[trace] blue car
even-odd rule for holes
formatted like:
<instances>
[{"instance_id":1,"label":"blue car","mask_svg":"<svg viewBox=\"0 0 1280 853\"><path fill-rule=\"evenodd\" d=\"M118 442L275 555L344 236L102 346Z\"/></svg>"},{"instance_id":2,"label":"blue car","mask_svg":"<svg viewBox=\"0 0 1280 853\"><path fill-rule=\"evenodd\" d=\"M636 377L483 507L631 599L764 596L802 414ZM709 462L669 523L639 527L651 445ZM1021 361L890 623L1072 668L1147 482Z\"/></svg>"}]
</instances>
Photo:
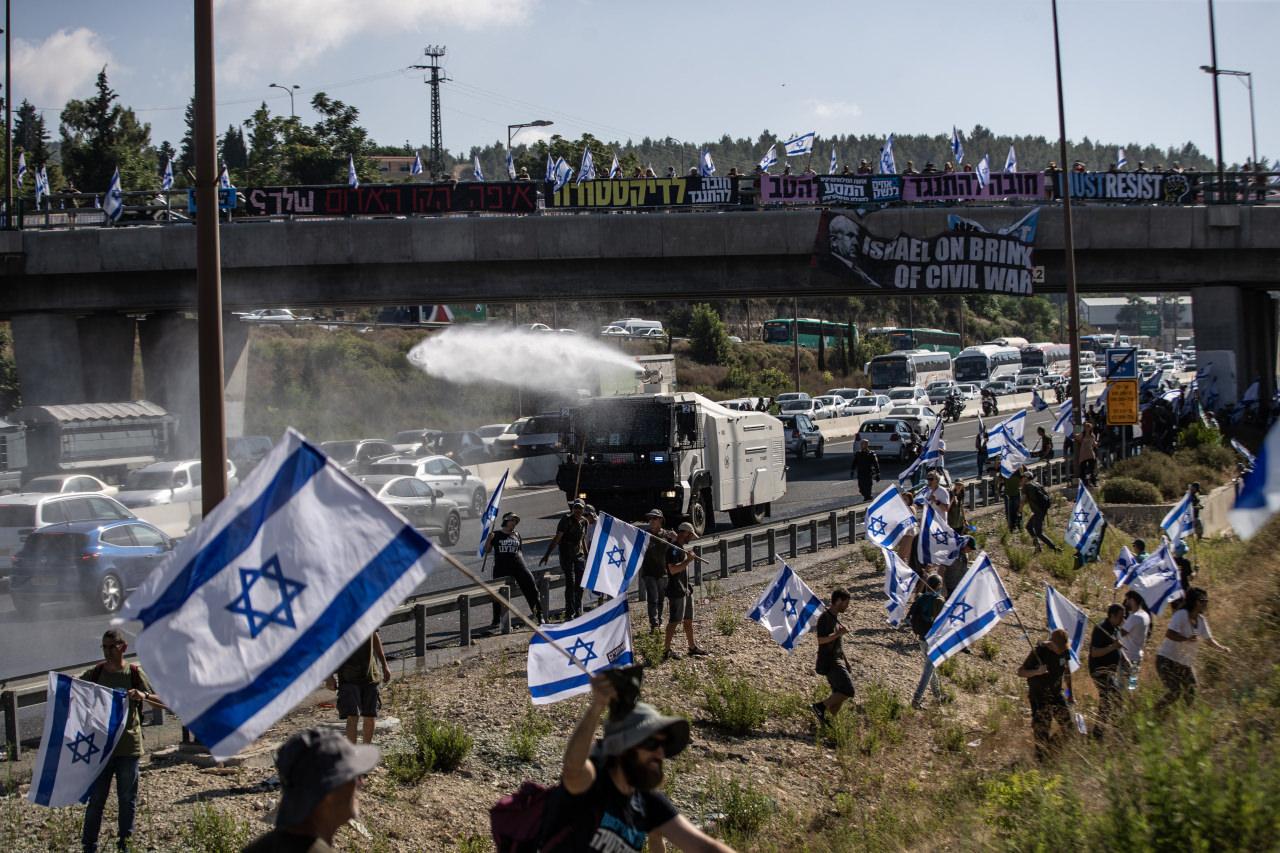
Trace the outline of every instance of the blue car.
<instances>
[{"instance_id":1,"label":"blue car","mask_svg":"<svg viewBox=\"0 0 1280 853\"><path fill-rule=\"evenodd\" d=\"M87 603L104 612L113 613L120 608L128 592L136 588L173 548L173 541L155 526L137 519L66 522L47 526L31 532L15 559L11 578L10 591L16 611L29 613L45 602Z\"/></svg>"}]
</instances>

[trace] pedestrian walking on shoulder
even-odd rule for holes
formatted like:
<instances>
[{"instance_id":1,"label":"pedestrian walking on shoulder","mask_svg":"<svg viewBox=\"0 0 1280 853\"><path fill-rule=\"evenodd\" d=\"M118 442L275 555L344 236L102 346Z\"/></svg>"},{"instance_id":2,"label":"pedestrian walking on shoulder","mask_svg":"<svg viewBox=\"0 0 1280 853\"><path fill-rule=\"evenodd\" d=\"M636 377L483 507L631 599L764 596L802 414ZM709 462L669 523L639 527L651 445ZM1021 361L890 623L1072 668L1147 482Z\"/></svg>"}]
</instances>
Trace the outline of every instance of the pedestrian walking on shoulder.
<instances>
[{"instance_id":1,"label":"pedestrian walking on shoulder","mask_svg":"<svg viewBox=\"0 0 1280 853\"><path fill-rule=\"evenodd\" d=\"M1110 726L1114 714L1120 702L1119 680L1124 654L1124 645L1121 629L1125 616L1125 608L1119 604L1111 604L1108 609L1106 619L1093 627L1091 635L1088 668L1099 697L1098 718L1092 732L1093 737L1101 738Z\"/></svg>"},{"instance_id":2,"label":"pedestrian walking on shoulder","mask_svg":"<svg viewBox=\"0 0 1280 853\"><path fill-rule=\"evenodd\" d=\"M524 561L521 535L515 530L521 520L520 516L512 511L503 515L501 527L493 531L486 546L494 555L494 579L511 578L523 596L535 621L540 624L545 621L535 579ZM495 600L492 604L491 632L497 630L500 623L502 606ZM509 599L514 599L514 594L509 590Z\"/></svg>"},{"instance_id":3,"label":"pedestrian walking on shoulder","mask_svg":"<svg viewBox=\"0 0 1280 853\"><path fill-rule=\"evenodd\" d=\"M689 570L695 559L691 544L694 537L694 527L688 522L682 522L677 529L675 542L667 550L667 593L669 613L663 652L663 660L679 657L671 649L677 626L683 626L689 656L704 656L708 653L695 643L693 626L694 606L691 580Z\"/></svg>"},{"instance_id":4,"label":"pedestrian walking on shoulder","mask_svg":"<svg viewBox=\"0 0 1280 853\"><path fill-rule=\"evenodd\" d=\"M658 631L662 625L663 607L668 580L667 559L670 546L675 541L675 534L671 531L663 528L664 515L661 510L655 508L646 514L647 531L650 535L642 561L640 571L642 584L645 591L648 618L651 633Z\"/></svg>"},{"instance_id":5,"label":"pedestrian walking on shoulder","mask_svg":"<svg viewBox=\"0 0 1280 853\"><path fill-rule=\"evenodd\" d=\"M1024 471L1020 468L1015 470L1005 479L1003 484L1007 526L1010 532L1020 530L1022 526L1022 505L1021 488Z\"/></svg>"},{"instance_id":6,"label":"pedestrian walking on shoulder","mask_svg":"<svg viewBox=\"0 0 1280 853\"><path fill-rule=\"evenodd\" d=\"M558 549L559 561L565 584L565 599L564 620L568 621L582 614L582 580L585 569L586 550L589 542L587 538L588 522L585 512L586 504L579 498L570 503L570 513L559 520L555 533L539 563L540 567L545 566L553 550Z\"/></svg>"},{"instance_id":7,"label":"pedestrian walking on shoulder","mask_svg":"<svg viewBox=\"0 0 1280 853\"><path fill-rule=\"evenodd\" d=\"M358 791L362 781L378 764L380 757L378 748L367 745L353 745L336 732L313 728L295 733L282 745L275 758L281 789L281 797L275 820L275 828L260 836L243 849L243 853L332 853L334 837L342 826L359 818Z\"/></svg>"},{"instance_id":8,"label":"pedestrian walking on shoulder","mask_svg":"<svg viewBox=\"0 0 1280 853\"><path fill-rule=\"evenodd\" d=\"M926 686L931 686L935 701L938 705L944 701L938 677L929 655L925 637L945 605L942 598L943 578L936 574L931 574L925 580L925 589L917 596L908 610L907 617L912 631L918 639L924 656L924 666L912 700L912 708L921 709Z\"/></svg>"},{"instance_id":9,"label":"pedestrian walking on shoulder","mask_svg":"<svg viewBox=\"0 0 1280 853\"><path fill-rule=\"evenodd\" d=\"M1027 679L1032 719L1031 723L1037 758L1043 760L1047 757L1053 742L1053 722L1057 722L1060 734L1070 731L1072 723L1069 701L1063 693L1064 683L1069 694L1071 687L1071 678L1068 666L1069 639L1065 630L1057 629L1050 634L1049 639L1036 645L1017 672L1018 677Z\"/></svg>"},{"instance_id":10,"label":"pedestrian walking on shoulder","mask_svg":"<svg viewBox=\"0 0 1280 853\"><path fill-rule=\"evenodd\" d=\"M377 716L381 705L379 685L390 681L390 673L379 633L375 630L348 658L327 681L328 688L337 692L336 707L339 718L345 722L347 739L353 744L357 742L357 724L363 722L363 738L365 745L372 742Z\"/></svg>"},{"instance_id":11,"label":"pedestrian walking on shoulder","mask_svg":"<svg viewBox=\"0 0 1280 853\"><path fill-rule=\"evenodd\" d=\"M1087 485L1097 487L1097 449L1098 443L1093 424L1085 420L1082 427L1081 434L1075 443L1076 467L1079 479Z\"/></svg>"},{"instance_id":12,"label":"pedestrian walking on shoulder","mask_svg":"<svg viewBox=\"0 0 1280 853\"><path fill-rule=\"evenodd\" d=\"M1156 705L1160 710L1180 699L1189 705L1194 699L1198 682L1194 670L1197 649L1202 641L1227 654L1231 651L1213 638L1206 616L1209 600L1207 593L1203 588L1194 587L1186 593L1184 605L1175 612L1166 630L1165 638L1157 652L1156 669L1166 689L1166 694Z\"/></svg>"},{"instance_id":13,"label":"pedestrian walking on shoulder","mask_svg":"<svg viewBox=\"0 0 1280 853\"><path fill-rule=\"evenodd\" d=\"M1151 617L1141 596L1136 591L1128 590L1121 602L1126 615L1120 629L1123 656L1120 665L1122 678L1136 686L1136 680L1140 673L1145 645L1150 635Z\"/></svg>"},{"instance_id":14,"label":"pedestrian walking on shoulder","mask_svg":"<svg viewBox=\"0 0 1280 853\"><path fill-rule=\"evenodd\" d=\"M1022 479L1022 497L1030 512L1026 525L1026 531L1031 536L1035 554L1042 552L1042 543L1055 552L1062 551L1061 547L1048 538L1044 532L1044 523L1051 506L1051 497L1047 491L1024 466L1020 472Z\"/></svg>"},{"instance_id":15,"label":"pedestrian walking on shoulder","mask_svg":"<svg viewBox=\"0 0 1280 853\"><path fill-rule=\"evenodd\" d=\"M853 455L850 475L857 478L859 491L864 501L871 501L873 485L880 480L880 472L878 456L870 447L870 441L863 439L859 448Z\"/></svg>"},{"instance_id":16,"label":"pedestrian walking on shoulder","mask_svg":"<svg viewBox=\"0 0 1280 853\"><path fill-rule=\"evenodd\" d=\"M144 702L163 708L140 664L125 663L124 656L128 647L123 632L111 628L102 634L103 661L81 674L80 679L128 693L128 709L123 731L110 757L101 763L100 773L90 789L81 836L84 853L96 853L101 823L112 780L115 779L118 804L116 844L120 851L128 850L133 831L140 777L139 765L143 750L143 739L141 717Z\"/></svg>"},{"instance_id":17,"label":"pedestrian walking on shoulder","mask_svg":"<svg viewBox=\"0 0 1280 853\"><path fill-rule=\"evenodd\" d=\"M837 620L839 615L847 610L851 600L850 594L843 588L835 588L832 593L830 604L824 609L815 626L815 633L818 646L815 673L826 677L831 693L826 699L814 704L812 708L820 723L825 723L829 717L837 714L844 703L855 695L851 674L846 666L841 639L849 630Z\"/></svg>"}]
</instances>

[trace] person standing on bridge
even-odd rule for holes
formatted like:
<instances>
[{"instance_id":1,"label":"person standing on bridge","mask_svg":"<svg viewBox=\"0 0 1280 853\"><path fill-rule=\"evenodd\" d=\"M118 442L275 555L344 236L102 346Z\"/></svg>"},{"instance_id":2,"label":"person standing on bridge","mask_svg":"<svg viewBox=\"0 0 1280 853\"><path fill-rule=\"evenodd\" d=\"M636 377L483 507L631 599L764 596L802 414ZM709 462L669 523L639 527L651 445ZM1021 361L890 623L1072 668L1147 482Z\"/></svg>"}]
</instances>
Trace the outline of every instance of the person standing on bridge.
<instances>
[{"instance_id":1,"label":"person standing on bridge","mask_svg":"<svg viewBox=\"0 0 1280 853\"><path fill-rule=\"evenodd\" d=\"M870 441L863 439L857 452L853 455L850 475L858 480L859 491L864 501L871 501L873 484L880 481L880 469L877 455L870 447Z\"/></svg>"},{"instance_id":2,"label":"person standing on bridge","mask_svg":"<svg viewBox=\"0 0 1280 853\"><path fill-rule=\"evenodd\" d=\"M585 554L588 543L587 537L588 523L585 513L586 505L580 498L570 502L570 513L560 519L555 533L539 563L540 567L545 566L553 550L558 547L560 565L565 584L565 606L563 614L564 622L581 615L582 597L581 583L585 568Z\"/></svg>"},{"instance_id":3,"label":"person standing on bridge","mask_svg":"<svg viewBox=\"0 0 1280 853\"><path fill-rule=\"evenodd\" d=\"M541 625L545 620L535 581L523 558L521 536L515 531L521 519L515 512L508 512L503 515L501 527L492 532L486 547L494 552L494 579L512 578L520 590L536 621ZM499 627L502 606L495 600L492 605L491 633ZM508 596L513 599L513 595L509 591Z\"/></svg>"}]
</instances>

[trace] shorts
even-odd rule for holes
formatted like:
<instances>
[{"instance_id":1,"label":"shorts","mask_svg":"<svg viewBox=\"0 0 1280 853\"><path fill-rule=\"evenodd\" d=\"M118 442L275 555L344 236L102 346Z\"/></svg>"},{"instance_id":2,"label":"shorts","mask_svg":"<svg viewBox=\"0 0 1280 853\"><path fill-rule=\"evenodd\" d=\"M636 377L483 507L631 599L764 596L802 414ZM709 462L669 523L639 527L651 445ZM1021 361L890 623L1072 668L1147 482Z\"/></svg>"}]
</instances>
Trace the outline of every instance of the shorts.
<instances>
[{"instance_id":1,"label":"shorts","mask_svg":"<svg viewBox=\"0 0 1280 853\"><path fill-rule=\"evenodd\" d=\"M833 693L839 694L848 697L853 697L855 692L852 680L848 671L841 664L832 664L830 669L825 674L828 683Z\"/></svg>"},{"instance_id":2,"label":"shorts","mask_svg":"<svg viewBox=\"0 0 1280 853\"><path fill-rule=\"evenodd\" d=\"M669 597L668 602L669 618L667 623L672 625L687 621L692 621L694 617L694 606L692 594L676 597Z\"/></svg>"},{"instance_id":3,"label":"shorts","mask_svg":"<svg viewBox=\"0 0 1280 853\"><path fill-rule=\"evenodd\" d=\"M375 681L370 683L340 683L337 694L336 706L340 720L356 716L371 718L375 718L381 705L379 686Z\"/></svg>"}]
</instances>

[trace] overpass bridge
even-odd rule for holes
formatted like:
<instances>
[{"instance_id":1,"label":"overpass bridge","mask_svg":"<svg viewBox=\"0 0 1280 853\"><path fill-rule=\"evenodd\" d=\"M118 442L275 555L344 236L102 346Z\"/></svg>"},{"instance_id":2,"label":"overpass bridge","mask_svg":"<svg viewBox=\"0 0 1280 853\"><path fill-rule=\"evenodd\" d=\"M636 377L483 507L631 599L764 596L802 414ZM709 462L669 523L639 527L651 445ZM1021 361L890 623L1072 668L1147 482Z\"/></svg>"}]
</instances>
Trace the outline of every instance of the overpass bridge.
<instances>
[{"instance_id":1,"label":"overpass bridge","mask_svg":"<svg viewBox=\"0 0 1280 853\"><path fill-rule=\"evenodd\" d=\"M228 310L264 307L579 300L714 299L849 294L849 283L812 266L819 209L723 210L319 219L247 219L221 228L224 304ZM179 225L0 232L0 317L11 320L25 403L103 402L130 398L135 334L141 344L147 396L194 425L196 408L194 325L184 314L195 307L195 228ZM1267 386L1276 371L1277 312L1270 291L1280 291L1280 205L1080 205L1074 209L1077 275L1080 292L1191 291L1198 350L1233 352L1235 382L1242 387L1259 375ZM1033 209L1025 204L966 205L885 208L865 215L863 222L880 235L940 233L954 212L996 231ZM1060 206L1042 206L1034 259L1044 273L1038 292L1060 292L1065 286ZM248 336L243 323L226 324L228 376L234 376ZM923 288L914 291L885 289L885 295L955 295Z\"/></svg>"}]
</instances>

